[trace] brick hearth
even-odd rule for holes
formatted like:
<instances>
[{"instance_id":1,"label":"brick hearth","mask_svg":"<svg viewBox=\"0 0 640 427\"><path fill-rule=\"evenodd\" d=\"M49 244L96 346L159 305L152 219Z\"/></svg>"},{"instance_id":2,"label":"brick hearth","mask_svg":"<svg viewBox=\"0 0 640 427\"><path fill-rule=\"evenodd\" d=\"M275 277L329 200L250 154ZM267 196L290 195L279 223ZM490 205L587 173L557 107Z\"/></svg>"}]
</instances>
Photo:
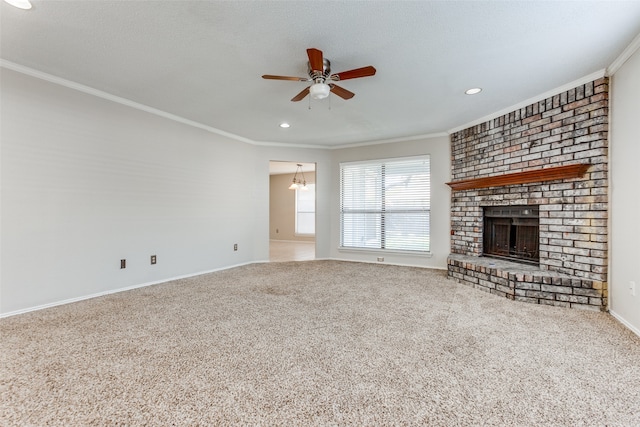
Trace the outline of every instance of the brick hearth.
<instances>
[{"instance_id":1,"label":"brick hearth","mask_svg":"<svg viewBox=\"0 0 640 427\"><path fill-rule=\"evenodd\" d=\"M452 181L457 182L575 164L590 165L583 177L452 191L452 220L451 254L448 264L449 276L457 281L517 300L571 307L604 310L607 305L607 244L608 97L608 80L602 78L451 135L452 157ZM482 257L483 206L538 205L540 220L540 266L534 267Z\"/></svg>"}]
</instances>

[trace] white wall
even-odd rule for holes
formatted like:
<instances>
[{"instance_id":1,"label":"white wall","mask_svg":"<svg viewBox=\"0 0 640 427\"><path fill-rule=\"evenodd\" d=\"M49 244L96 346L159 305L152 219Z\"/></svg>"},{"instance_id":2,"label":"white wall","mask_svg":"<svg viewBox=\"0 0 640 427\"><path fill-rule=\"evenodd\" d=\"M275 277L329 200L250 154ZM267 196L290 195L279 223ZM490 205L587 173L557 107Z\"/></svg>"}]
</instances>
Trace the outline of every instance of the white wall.
<instances>
[{"instance_id":1,"label":"white wall","mask_svg":"<svg viewBox=\"0 0 640 427\"><path fill-rule=\"evenodd\" d=\"M1 79L2 127L1 131L2 169L0 313L4 314L95 294L268 258L268 247L254 248L258 214L268 215L268 202L259 197L268 187L268 161L261 172L255 169L255 147L74 90L7 70L2 68ZM152 254L158 257L158 264L152 267L149 258ZM127 259L127 269L120 270L121 258ZM268 241L268 228L264 225L263 240ZM239 251L233 252L233 243L238 243Z\"/></svg>"},{"instance_id":2,"label":"white wall","mask_svg":"<svg viewBox=\"0 0 640 427\"><path fill-rule=\"evenodd\" d=\"M418 140L340 149L332 152L331 209L331 257L336 259L371 262L377 262L377 257L383 256L386 263L446 269L447 265L447 257L450 252L450 189L445 183L450 181L450 143L448 135ZM430 154L431 174L431 253L430 257L401 254L389 252L367 251L339 250L340 235L339 210L339 163L349 161L368 160L419 155Z\"/></svg>"},{"instance_id":3,"label":"white wall","mask_svg":"<svg viewBox=\"0 0 640 427\"><path fill-rule=\"evenodd\" d=\"M0 75L1 103L0 156L1 176L0 223L0 316L84 298L96 295L246 263L267 261L269 257L269 160L316 163L316 258L328 258L330 245L330 183L332 170L329 150L250 145L72 89L2 68ZM157 254L158 264L151 266L149 257ZM127 269L119 269L122 258L127 259ZM238 243L239 251L233 252L233 243Z\"/></svg>"},{"instance_id":4,"label":"white wall","mask_svg":"<svg viewBox=\"0 0 640 427\"><path fill-rule=\"evenodd\" d=\"M640 49L615 72L611 79L610 168L611 197L610 212L610 260L609 264L610 312L621 321L640 335L640 251L640 102ZM636 285L635 296L631 295L630 284L633 280Z\"/></svg>"}]
</instances>

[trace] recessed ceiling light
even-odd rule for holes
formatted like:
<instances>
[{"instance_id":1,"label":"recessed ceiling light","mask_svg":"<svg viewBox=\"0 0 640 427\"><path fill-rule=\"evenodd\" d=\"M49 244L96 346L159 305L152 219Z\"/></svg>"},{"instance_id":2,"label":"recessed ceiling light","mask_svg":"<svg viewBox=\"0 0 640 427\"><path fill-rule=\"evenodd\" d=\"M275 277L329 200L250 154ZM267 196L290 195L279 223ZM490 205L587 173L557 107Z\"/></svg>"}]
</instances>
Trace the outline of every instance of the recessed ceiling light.
<instances>
[{"instance_id":1,"label":"recessed ceiling light","mask_svg":"<svg viewBox=\"0 0 640 427\"><path fill-rule=\"evenodd\" d=\"M472 88L465 91L465 94L470 95L472 95L480 93L483 90L480 88Z\"/></svg>"},{"instance_id":2,"label":"recessed ceiling light","mask_svg":"<svg viewBox=\"0 0 640 427\"><path fill-rule=\"evenodd\" d=\"M282 128L289 128L290 126L290 124L285 122L281 123L279 126Z\"/></svg>"},{"instance_id":3,"label":"recessed ceiling light","mask_svg":"<svg viewBox=\"0 0 640 427\"><path fill-rule=\"evenodd\" d=\"M32 6L29 0L3 0L7 3L13 6L24 10L28 10L32 8Z\"/></svg>"}]
</instances>

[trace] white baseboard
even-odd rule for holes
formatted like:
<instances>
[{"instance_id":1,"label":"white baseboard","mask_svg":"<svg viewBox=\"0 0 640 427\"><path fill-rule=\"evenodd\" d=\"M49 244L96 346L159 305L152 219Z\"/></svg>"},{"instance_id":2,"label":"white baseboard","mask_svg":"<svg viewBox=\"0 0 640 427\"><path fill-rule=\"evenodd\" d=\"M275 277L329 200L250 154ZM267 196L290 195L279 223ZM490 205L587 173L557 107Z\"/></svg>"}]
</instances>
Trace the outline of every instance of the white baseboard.
<instances>
[{"instance_id":1,"label":"white baseboard","mask_svg":"<svg viewBox=\"0 0 640 427\"><path fill-rule=\"evenodd\" d=\"M633 332L640 337L640 329L639 329L630 323L618 314L611 310L609 310L609 313L617 320Z\"/></svg>"},{"instance_id":2,"label":"white baseboard","mask_svg":"<svg viewBox=\"0 0 640 427\"><path fill-rule=\"evenodd\" d=\"M191 277L229 269L251 264L256 263L254 260L250 262L242 263L210 270L173 277L151 282L110 290L88 295L72 298L54 302L36 306L0 314L0 318L3 318L35 311L67 304L73 303L98 297L145 287Z\"/></svg>"},{"instance_id":3,"label":"white baseboard","mask_svg":"<svg viewBox=\"0 0 640 427\"><path fill-rule=\"evenodd\" d=\"M315 239L314 241L306 240L287 240L273 239L268 240L271 242L294 243L300 243L315 244Z\"/></svg>"},{"instance_id":4,"label":"white baseboard","mask_svg":"<svg viewBox=\"0 0 640 427\"><path fill-rule=\"evenodd\" d=\"M406 267L413 267L420 268L446 271L448 267L442 267L428 266L416 264L406 263L402 263L383 261L383 262L364 260L353 259L339 258L316 258L316 260L328 260L349 262L366 263L371 264L386 265L390 265Z\"/></svg>"}]
</instances>

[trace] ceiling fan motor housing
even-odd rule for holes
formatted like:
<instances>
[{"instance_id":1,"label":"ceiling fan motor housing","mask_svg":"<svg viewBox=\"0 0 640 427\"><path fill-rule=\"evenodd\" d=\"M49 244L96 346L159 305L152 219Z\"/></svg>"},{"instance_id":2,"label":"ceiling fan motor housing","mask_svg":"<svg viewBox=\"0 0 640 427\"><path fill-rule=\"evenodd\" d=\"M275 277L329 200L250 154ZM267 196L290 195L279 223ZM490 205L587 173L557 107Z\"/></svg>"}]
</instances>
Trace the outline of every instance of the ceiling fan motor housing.
<instances>
[{"instance_id":1,"label":"ceiling fan motor housing","mask_svg":"<svg viewBox=\"0 0 640 427\"><path fill-rule=\"evenodd\" d=\"M319 84L320 79L322 83L329 77L331 68L329 59L323 58L323 68L322 72L313 70L310 63L308 61L308 74L313 81Z\"/></svg>"}]
</instances>

